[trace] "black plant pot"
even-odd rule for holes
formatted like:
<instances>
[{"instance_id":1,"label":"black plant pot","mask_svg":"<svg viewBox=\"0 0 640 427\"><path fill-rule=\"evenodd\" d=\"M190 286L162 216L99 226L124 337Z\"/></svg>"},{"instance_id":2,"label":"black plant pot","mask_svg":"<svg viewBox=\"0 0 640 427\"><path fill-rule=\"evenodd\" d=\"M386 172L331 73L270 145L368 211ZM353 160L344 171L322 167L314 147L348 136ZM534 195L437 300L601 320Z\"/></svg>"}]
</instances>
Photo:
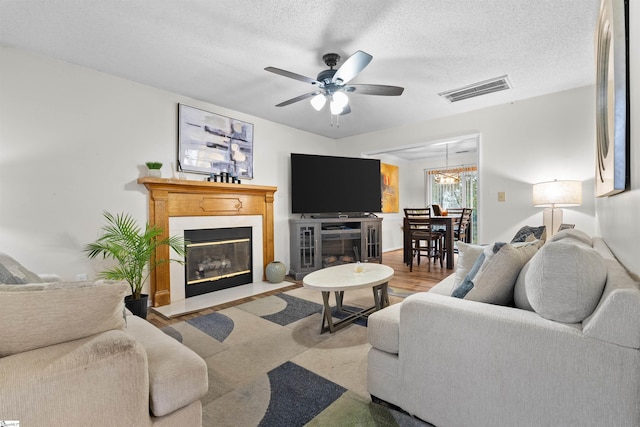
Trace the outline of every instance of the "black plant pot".
<instances>
[{"instance_id":1,"label":"black plant pot","mask_svg":"<svg viewBox=\"0 0 640 427\"><path fill-rule=\"evenodd\" d=\"M148 299L148 294L141 294L140 299L134 299L132 295L127 296L124 298L125 306L130 311L135 315L144 319L146 319L147 315Z\"/></svg>"}]
</instances>

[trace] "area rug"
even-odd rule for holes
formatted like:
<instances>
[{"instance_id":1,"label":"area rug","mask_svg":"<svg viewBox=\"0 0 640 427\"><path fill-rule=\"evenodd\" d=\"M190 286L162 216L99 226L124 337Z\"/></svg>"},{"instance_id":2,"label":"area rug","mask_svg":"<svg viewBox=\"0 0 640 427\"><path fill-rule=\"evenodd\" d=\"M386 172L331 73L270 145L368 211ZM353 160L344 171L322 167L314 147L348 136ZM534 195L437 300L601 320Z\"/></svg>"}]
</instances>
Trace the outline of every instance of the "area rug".
<instances>
[{"instance_id":1,"label":"area rug","mask_svg":"<svg viewBox=\"0 0 640 427\"><path fill-rule=\"evenodd\" d=\"M191 348L205 360L209 368L209 392L203 399L203 426L393 426L408 427L429 425L393 409L371 402L366 385L367 353L369 349L365 319L332 334L320 332L322 306L320 292L299 288L198 317L163 328L164 332ZM373 296L370 289L345 293L344 306L367 307L372 305ZM390 296L391 303L398 303L403 298Z\"/></svg>"}]
</instances>

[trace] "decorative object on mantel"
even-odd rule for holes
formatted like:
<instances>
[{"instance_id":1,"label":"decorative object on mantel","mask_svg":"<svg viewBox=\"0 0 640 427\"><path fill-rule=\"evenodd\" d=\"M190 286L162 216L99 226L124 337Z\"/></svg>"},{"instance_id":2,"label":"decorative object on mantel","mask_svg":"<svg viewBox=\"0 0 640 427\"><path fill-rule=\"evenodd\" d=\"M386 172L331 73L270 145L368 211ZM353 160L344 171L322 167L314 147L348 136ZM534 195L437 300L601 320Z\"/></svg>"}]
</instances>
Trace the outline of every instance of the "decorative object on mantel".
<instances>
[{"instance_id":1,"label":"decorative object on mantel","mask_svg":"<svg viewBox=\"0 0 640 427\"><path fill-rule=\"evenodd\" d=\"M116 260L118 264L99 273L99 277L109 280L127 281L131 289L131 295L125 298L125 305L133 314L146 319L148 295L141 293L143 286L150 274L158 265L172 261L184 264L185 242L181 236L174 236L163 239L159 238L163 232L161 227L147 223L144 231L129 214L120 213L115 216L106 211L102 214L108 223L102 227L103 234L94 242L86 245L85 250L89 258L95 258L99 256ZM157 247L167 246L174 250L181 259L162 258L155 256Z\"/></svg>"},{"instance_id":2,"label":"decorative object on mantel","mask_svg":"<svg viewBox=\"0 0 640 427\"><path fill-rule=\"evenodd\" d=\"M161 168L163 164L160 162L147 162L145 163L148 169L148 176L156 177L160 178L161 176Z\"/></svg>"},{"instance_id":3,"label":"decorative object on mantel","mask_svg":"<svg viewBox=\"0 0 640 427\"><path fill-rule=\"evenodd\" d=\"M210 176L206 178L206 181L212 182L231 183L237 184L241 184L241 180L236 176L232 176L227 172L222 172L219 174L213 174L215 173L210 174Z\"/></svg>"},{"instance_id":4,"label":"decorative object on mantel","mask_svg":"<svg viewBox=\"0 0 640 427\"><path fill-rule=\"evenodd\" d=\"M553 236L558 231L557 228L562 224L563 216L563 212L559 207L579 206L582 202L582 183L579 181L560 181L556 180L554 181L538 183L533 185L533 202L534 206L546 206L543 215L543 223L549 231L549 237Z\"/></svg>"},{"instance_id":5,"label":"decorative object on mantel","mask_svg":"<svg viewBox=\"0 0 640 427\"><path fill-rule=\"evenodd\" d=\"M271 283L281 283L284 279L286 275L286 267L282 262L278 261L274 261L269 263L265 269L265 273L267 280Z\"/></svg>"},{"instance_id":6,"label":"decorative object on mantel","mask_svg":"<svg viewBox=\"0 0 640 427\"><path fill-rule=\"evenodd\" d=\"M596 164L595 193L596 197L610 196L626 190L630 187L630 168L629 161L630 143L629 78L627 71L629 67L629 47L628 42L629 30L627 26L628 4L627 0L602 0L595 35L596 79Z\"/></svg>"},{"instance_id":7,"label":"decorative object on mantel","mask_svg":"<svg viewBox=\"0 0 640 427\"><path fill-rule=\"evenodd\" d=\"M219 174L224 172L237 177L247 179L253 179L253 125L249 123L216 114L182 104L179 104L179 122L178 163L183 171L204 174Z\"/></svg>"}]
</instances>

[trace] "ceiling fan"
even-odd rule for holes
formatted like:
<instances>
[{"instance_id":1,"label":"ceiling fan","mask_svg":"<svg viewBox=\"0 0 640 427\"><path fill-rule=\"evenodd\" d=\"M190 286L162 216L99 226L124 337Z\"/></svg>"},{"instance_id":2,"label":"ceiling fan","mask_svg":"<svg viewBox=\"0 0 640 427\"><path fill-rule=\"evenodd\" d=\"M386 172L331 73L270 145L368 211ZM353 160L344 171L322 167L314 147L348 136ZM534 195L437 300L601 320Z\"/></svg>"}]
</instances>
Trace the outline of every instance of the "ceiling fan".
<instances>
[{"instance_id":1,"label":"ceiling fan","mask_svg":"<svg viewBox=\"0 0 640 427\"><path fill-rule=\"evenodd\" d=\"M320 72L316 79L273 67L266 67L264 70L314 85L316 89L307 93L279 103L275 107L281 107L311 98L311 105L319 112L329 100L331 115L343 115L351 112L347 93L368 95L399 96L404 92L404 87L370 84L347 84L354 78L370 63L373 57L362 51L358 51L353 54L338 68L334 69L342 57L335 53L326 53L322 58L329 69Z\"/></svg>"}]
</instances>

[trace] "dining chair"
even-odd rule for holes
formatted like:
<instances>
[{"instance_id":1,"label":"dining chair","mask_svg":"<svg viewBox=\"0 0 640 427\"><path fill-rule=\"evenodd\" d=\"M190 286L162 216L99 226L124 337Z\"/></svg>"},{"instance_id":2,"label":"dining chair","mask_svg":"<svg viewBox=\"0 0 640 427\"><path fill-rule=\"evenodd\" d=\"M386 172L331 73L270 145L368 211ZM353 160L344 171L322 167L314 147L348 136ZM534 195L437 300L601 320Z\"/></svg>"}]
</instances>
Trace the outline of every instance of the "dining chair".
<instances>
[{"instance_id":1,"label":"dining chair","mask_svg":"<svg viewBox=\"0 0 640 427\"><path fill-rule=\"evenodd\" d=\"M472 210L471 208L452 208L447 211L450 216L457 216L456 220L453 226L453 235L454 245L453 252L458 254L458 250L455 246L455 242L460 240L465 242L467 235L471 218ZM443 251L446 256L446 247L444 247ZM442 242L446 242L445 238Z\"/></svg>"},{"instance_id":2,"label":"dining chair","mask_svg":"<svg viewBox=\"0 0 640 427\"><path fill-rule=\"evenodd\" d=\"M471 219L472 209L470 208L463 208L459 218L454 227L454 241L462 240L462 241L466 240L466 234L468 230Z\"/></svg>"},{"instance_id":3,"label":"dining chair","mask_svg":"<svg viewBox=\"0 0 640 427\"><path fill-rule=\"evenodd\" d=\"M444 239L442 233L436 231L432 229L429 208L425 208L415 209L407 208L404 209L407 222L411 249L411 253L409 256L408 263L411 273L413 266L413 261L417 256L417 264L420 265L421 255L426 253L428 262L428 272L431 268L431 257L434 263L439 258L441 267L443 266L443 253Z\"/></svg>"}]
</instances>

